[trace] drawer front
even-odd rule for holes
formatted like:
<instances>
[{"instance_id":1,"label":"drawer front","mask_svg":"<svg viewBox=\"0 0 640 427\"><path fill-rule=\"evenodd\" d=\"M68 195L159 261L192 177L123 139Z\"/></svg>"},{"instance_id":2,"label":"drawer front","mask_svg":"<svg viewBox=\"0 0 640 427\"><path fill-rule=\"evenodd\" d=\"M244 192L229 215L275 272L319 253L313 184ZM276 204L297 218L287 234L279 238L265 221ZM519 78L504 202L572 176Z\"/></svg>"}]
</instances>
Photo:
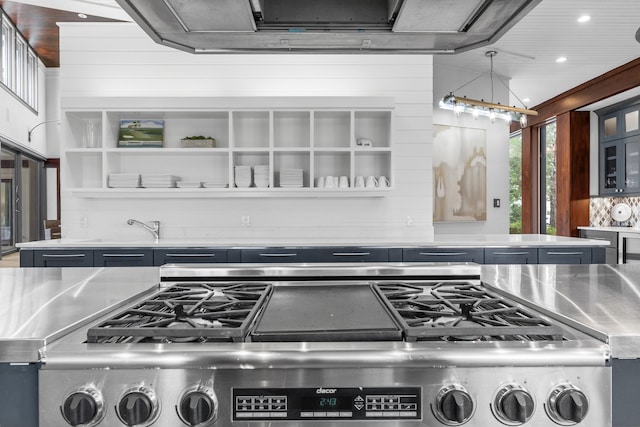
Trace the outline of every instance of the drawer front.
<instances>
[{"instance_id":1,"label":"drawer front","mask_svg":"<svg viewBox=\"0 0 640 427\"><path fill-rule=\"evenodd\" d=\"M403 262L473 262L483 264L484 262L484 248L424 248L420 249L412 248L403 249Z\"/></svg>"},{"instance_id":2,"label":"drawer front","mask_svg":"<svg viewBox=\"0 0 640 427\"><path fill-rule=\"evenodd\" d=\"M93 251L89 250L36 250L34 253L34 267L93 267Z\"/></svg>"},{"instance_id":3,"label":"drawer front","mask_svg":"<svg viewBox=\"0 0 640 427\"><path fill-rule=\"evenodd\" d=\"M487 264L534 264L538 263L538 254L536 248L486 248L484 255L484 262Z\"/></svg>"},{"instance_id":4,"label":"drawer front","mask_svg":"<svg viewBox=\"0 0 640 427\"><path fill-rule=\"evenodd\" d=\"M587 264L591 263L591 248L538 248L538 259L540 264Z\"/></svg>"},{"instance_id":5,"label":"drawer front","mask_svg":"<svg viewBox=\"0 0 640 427\"><path fill-rule=\"evenodd\" d=\"M200 249L158 249L154 250L153 258L155 267L170 263L176 264L197 263L220 263L227 262L227 251L223 249L208 249L204 248Z\"/></svg>"},{"instance_id":6,"label":"drawer front","mask_svg":"<svg viewBox=\"0 0 640 427\"><path fill-rule=\"evenodd\" d=\"M332 247L330 248L319 248L307 250L306 262L388 262L389 260L389 250L385 248L348 247Z\"/></svg>"},{"instance_id":7,"label":"drawer front","mask_svg":"<svg viewBox=\"0 0 640 427\"><path fill-rule=\"evenodd\" d=\"M262 249L245 249L241 250L241 263L285 263L308 262L306 259L307 255L305 249L297 248L266 248Z\"/></svg>"},{"instance_id":8,"label":"drawer front","mask_svg":"<svg viewBox=\"0 0 640 427\"><path fill-rule=\"evenodd\" d=\"M98 267L122 267L145 266L153 266L153 251L150 249L137 249L134 248L125 250L120 249L108 250L94 250L94 265Z\"/></svg>"}]
</instances>

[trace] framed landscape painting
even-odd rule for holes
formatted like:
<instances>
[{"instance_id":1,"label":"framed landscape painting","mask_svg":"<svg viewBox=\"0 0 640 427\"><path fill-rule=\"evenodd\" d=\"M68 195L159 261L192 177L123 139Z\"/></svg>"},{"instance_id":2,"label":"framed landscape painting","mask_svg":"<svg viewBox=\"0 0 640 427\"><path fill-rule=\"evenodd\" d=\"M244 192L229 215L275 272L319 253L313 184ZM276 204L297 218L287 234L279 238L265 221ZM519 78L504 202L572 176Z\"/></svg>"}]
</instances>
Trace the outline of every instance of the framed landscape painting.
<instances>
[{"instance_id":1,"label":"framed landscape painting","mask_svg":"<svg viewBox=\"0 0 640 427\"><path fill-rule=\"evenodd\" d=\"M131 119L121 119L118 137L118 147L145 147L160 148L163 146L164 134L164 120L146 119L141 119L137 120Z\"/></svg>"},{"instance_id":2,"label":"framed landscape painting","mask_svg":"<svg viewBox=\"0 0 640 427\"><path fill-rule=\"evenodd\" d=\"M440 125L434 125L433 154L434 209L433 222L486 221L487 208L486 173L486 131L482 129L465 128Z\"/></svg>"}]
</instances>

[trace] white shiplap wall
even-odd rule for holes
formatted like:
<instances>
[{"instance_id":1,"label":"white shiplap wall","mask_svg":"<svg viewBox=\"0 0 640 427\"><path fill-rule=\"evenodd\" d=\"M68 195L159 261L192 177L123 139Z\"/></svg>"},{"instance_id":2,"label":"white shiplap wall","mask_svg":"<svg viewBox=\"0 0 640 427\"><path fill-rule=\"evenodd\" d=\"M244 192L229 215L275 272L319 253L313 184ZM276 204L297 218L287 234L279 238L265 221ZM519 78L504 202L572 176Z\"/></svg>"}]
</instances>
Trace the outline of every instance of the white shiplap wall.
<instances>
[{"instance_id":1,"label":"white shiplap wall","mask_svg":"<svg viewBox=\"0 0 640 427\"><path fill-rule=\"evenodd\" d=\"M432 240L432 169L431 160L433 93L432 57L427 55L193 55L154 44L136 25L127 23L60 23L61 62L60 75L60 97L65 98L125 97L310 96L383 96L396 98L394 138L395 190L386 197L349 199L317 198L259 198L163 199L98 199L78 198L63 190L62 199L63 236L134 240L149 238L147 232L126 225L127 218L162 221L163 236L169 238L206 238L233 241L277 242L293 239L311 244L318 241L351 243L366 240L388 243ZM241 227L242 215L251 216L251 227Z\"/></svg>"}]
</instances>

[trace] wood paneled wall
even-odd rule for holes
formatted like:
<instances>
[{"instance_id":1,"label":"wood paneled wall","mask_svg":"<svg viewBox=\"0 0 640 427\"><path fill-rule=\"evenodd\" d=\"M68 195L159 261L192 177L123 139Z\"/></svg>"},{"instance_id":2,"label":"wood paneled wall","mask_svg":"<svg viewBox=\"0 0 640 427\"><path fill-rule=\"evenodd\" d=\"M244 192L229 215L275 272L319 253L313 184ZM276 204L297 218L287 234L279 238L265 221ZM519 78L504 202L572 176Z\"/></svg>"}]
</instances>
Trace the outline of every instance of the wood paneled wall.
<instances>
[{"instance_id":1,"label":"wood paneled wall","mask_svg":"<svg viewBox=\"0 0 640 427\"><path fill-rule=\"evenodd\" d=\"M539 233L538 196L539 139L538 126L555 117L557 121L557 164L558 170L557 219L557 234L563 236L578 236L577 227L589 225L589 161L590 129L589 112L580 112L576 110L636 87L640 86L640 57L532 108L540 114L530 120L527 128L522 129L523 163L523 233ZM512 131L518 130L516 126Z\"/></svg>"}]
</instances>

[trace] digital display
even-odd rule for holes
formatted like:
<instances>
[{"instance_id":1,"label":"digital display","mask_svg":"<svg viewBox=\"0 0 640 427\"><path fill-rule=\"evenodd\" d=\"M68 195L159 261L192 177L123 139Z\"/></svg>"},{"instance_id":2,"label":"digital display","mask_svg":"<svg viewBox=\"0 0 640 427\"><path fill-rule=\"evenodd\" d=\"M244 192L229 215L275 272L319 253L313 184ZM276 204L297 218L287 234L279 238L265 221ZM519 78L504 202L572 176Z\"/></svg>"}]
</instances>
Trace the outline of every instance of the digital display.
<instances>
[{"instance_id":1,"label":"digital display","mask_svg":"<svg viewBox=\"0 0 640 427\"><path fill-rule=\"evenodd\" d=\"M335 396L304 396L302 399L302 410L309 411L345 410L352 410L352 399L348 396L337 397Z\"/></svg>"}]
</instances>

